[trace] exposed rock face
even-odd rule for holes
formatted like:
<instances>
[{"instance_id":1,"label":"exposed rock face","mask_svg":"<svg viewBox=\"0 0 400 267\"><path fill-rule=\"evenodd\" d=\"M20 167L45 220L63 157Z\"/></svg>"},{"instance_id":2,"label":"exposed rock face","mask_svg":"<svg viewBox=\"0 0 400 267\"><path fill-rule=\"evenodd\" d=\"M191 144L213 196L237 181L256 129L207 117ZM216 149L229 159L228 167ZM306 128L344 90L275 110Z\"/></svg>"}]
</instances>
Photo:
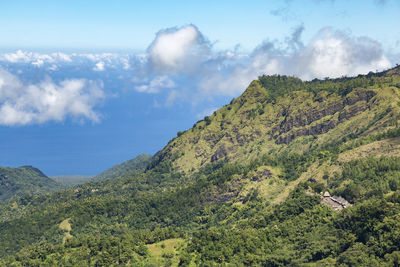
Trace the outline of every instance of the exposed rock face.
<instances>
[{"instance_id":1,"label":"exposed rock face","mask_svg":"<svg viewBox=\"0 0 400 267\"><path fill-rule=\"evenodd\" d=\"M330 106L324 107L322 109L302 110L302 113L295 115L287 114L279 127L275 127L272 131L277 144L288 144L296 138L296 137L310 135L317 135L325 133L334 128L344 120L347 120L368 109L368 103L376 94L372 91L361 90L354 92L353 96L346 97L342 102L337 102ZM331 116L330 119L315 125L310 124L327 116ZM365 101L365 105L355 105L361 101ZM338 119L335 120L334 115L338 112ZM295 128L301 128L299 129L293 129ZM290 134L285 134L290 132Z\"/></svg>"},{"instance_id":2,"label":"exposed rock face","mask_svg":"<svg viewBox=\"0 0 400 267\"><path fill-rule=\"evenodd\" d=\"M242 181L236 179L231 181L228 187L226 190L216 187L215 187L211 190L210 191L206 197L205 200L206 203L220 203L227 202L234 198L238 197L238 194L242 185Z\"/></svg>"},{"instance_id":3,"label":"exposed rock face","mask_svg":"<svg viewBox=\"0 0 400 267\"><path fill-rule=\"evenodd\" d=\"M218 134L213 133L205 136L204 135L204 140L209 143L209 144L214 146L215 145L224 137L224 134L223 133L216 135Z\"/></svg>"},{"instance_id":4,"label":"exposed rock face","mask_svg":"<svg viewBox=\"0 0 400 267\"><path fill-rule=\"evenodd\" d=\"M227 154L227 152L224 146L223 145L219 147L218 148L214 154L211 158L211 162L214 162L222 158L224 158Z\"/></svg>"}]
</instances>

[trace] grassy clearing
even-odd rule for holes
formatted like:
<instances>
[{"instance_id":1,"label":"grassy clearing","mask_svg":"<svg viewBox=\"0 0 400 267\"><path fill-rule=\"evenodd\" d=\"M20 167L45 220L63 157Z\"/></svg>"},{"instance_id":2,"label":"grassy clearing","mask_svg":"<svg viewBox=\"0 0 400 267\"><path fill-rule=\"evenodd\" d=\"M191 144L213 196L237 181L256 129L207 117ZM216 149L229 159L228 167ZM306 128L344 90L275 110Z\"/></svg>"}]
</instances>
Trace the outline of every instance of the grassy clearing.
<instances>
[{"instance_id":1,"label":"grassy clearing","mask_svg":"<svg viewBox=\"0 0 400 267\"><path fill-rule=\"evenodd\" d=\"M59 228L62 230L67 231L64 234L63 240L63 244L65 244L66 240L72 237L72 235L70 233L71 229L70 218L64 220L60 223Z\"/></svg>"},{"instance_id":2,"label":"grassy clearing","mask_svg":"<svg viewBox=\"0 0 400 267\"><path fill-rule=\"evenodd\" d=\"M262 166L248 174L248 182L244 186L239 195L239 199L243 199L252 189L257 189L259 193L265 200L270 201L274 199L284 188L287 182L282 179L278 178L278 177L281 172L279 168L267 166ZM269 175L264 175L267 173Z\"/></svg>"},{"instance_id":3,"label":"grassy clearing","mask_svg":"<svg viewBox=\"0 0 400 267\"><path fill-rule=\"evenodd\" d=\"M392 156L400 156L400 137L395 137L397 138L392 138L374 142L356 148L345 152L339 155L338 162L347 162L359 158L371 157Z\"/></svg>"},{"instance_id":4,"label":"grassy clearing","mask_svg":"<svg viewBox=\"0 0 400 267\"><path fill-rule=\"evenodd\" d=\"M323 177L323 172L326 168L326 166L324 165L320 165L319 162L315 162L310 166L306 172L302 173L300 177L296 180L288 183L281 193L280 193L272 200L271 204L278 204L285 200L289 195L290 192L296 188L299 183L304 182L311 178L317 181L318 182L322 182L323 180L322 175Z\"/></svg>"},{"instance_id":5,"label":"grassy clearing","mask_svg":"<svg viewBox=\"0 0 400 267\"><path fill-rule=\"evenodd\" d=\"M177 256L181 250L183 250L186 246L184 239L178 238L169 239L156 243L147 245L150 253L149 265L160 266L178 266L179 261L179 257Z\"/></svg>"}]
</instances>

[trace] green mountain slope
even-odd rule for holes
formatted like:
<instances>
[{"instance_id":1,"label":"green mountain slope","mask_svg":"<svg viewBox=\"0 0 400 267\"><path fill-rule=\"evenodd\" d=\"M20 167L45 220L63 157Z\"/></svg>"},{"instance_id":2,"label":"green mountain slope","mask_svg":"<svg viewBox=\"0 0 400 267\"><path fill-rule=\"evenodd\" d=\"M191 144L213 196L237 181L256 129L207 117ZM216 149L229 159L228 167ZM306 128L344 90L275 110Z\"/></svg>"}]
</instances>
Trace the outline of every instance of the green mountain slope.
<instances>
[{"instance_id":1,"label":"green mountain slope","mask_svg":"<svg viewBox=\"0 0 400 267\"><path fill-rule=\"evenodd\" d=\"M142 154L132 159L116 165L95 176L93 179L96 180L104 179L108 178L125 177L129 175L132 175L133 173L142 171L146 168L150 161L152 157L151 155L146 154Z\"/></svg>"},{"instance_id":2,"label":"green mountain slope","mask_svg":"<svg viewBox=\"0 0 400 267\"><path fill-rule=\"evenodd\" d=\"M36 195L46 193L53 192L62 188L62 185L44 175L41 171L31 166L23 166L18 168L0 167L0 203L8 200L13 197L21 196L25 194L32 194Z\"/></svg>"},{"instance_id":3,"label":"green mountain slope","mask_svg":"<svg viewBox=\"0 0 400 267\"><path fill-rule=\"evenodd\" d=\"M253 82L241 96L173 139L153 157L146 170L129 174L125 177L95 181L46 196L24 197L16 200L14 205L0 206L0 264L93 266L125 265L138 266L158 265L205 266L236 265L275 266L392 266L400 263L400 130L398 123L400 116L400 67L385 72L350 78L304 82L296 78L283 76L264 76ZM327 192L333 197L323 197L319 192Z\"/></svg>"},{"instance_id":4,"label":"green mountain slope","mask_svg":"<svg viewBox=\"0 0 400 267\"><path fill-rule=\"evenodd\" d=\"M280 76L269 76L252 82L247 90L230 104L217 111L211 116L195 124L193 128L183 133L180 137L173 140L156 156L160 159L173 159L174 168L188 173L192 168L196 169L208 163L223 159L230 161L241 161L259 157L265 153L276 155L293 152L302 153L319 146L338 142L346 137L353 138L357 135L366 135L378 131L383 131L389 127L393 127L399 116L398 96L397 77L371 77L345 78L336 80L303 82L296 78Z\"/></svg>"}]
</instances>

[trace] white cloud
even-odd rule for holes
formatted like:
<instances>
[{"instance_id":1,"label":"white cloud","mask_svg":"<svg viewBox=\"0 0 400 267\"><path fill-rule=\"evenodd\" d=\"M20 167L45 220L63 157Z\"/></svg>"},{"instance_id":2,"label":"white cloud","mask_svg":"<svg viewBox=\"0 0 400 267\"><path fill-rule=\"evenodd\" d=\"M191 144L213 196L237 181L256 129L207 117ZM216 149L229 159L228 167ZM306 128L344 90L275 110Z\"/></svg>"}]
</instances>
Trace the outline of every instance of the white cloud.
<instances>
[{"instance_id":1,"label":"white cloud","mask_svg":"<svg viewBox=\"0 0 400 267\"><path fill-rule=\"evenodd\" d=\"M5 61L12 63L31 63L36 66L42 66L44 62L54 62L55 60L52 56L45 54L41 54L37 53L27 52L20 50L19 50L14 53L7 53L0 56L0 60Z\"/></svg>"},{"instance_id":2,"label":"white cloud","mask_svg":"<svg viewBox=\"0 0 400 267\"><path fill-rule=\"evenodd\" d=\"M209 52L210 46L209 44L197 28L193 24L179 28L171 28L158 32L155 39L148 49L148 53L151 65L154 70L167 73L180 71L185 72L189 71L194 67L195 67L202 62Z\"/></svg>"},{"instance_id":3,"label":"white cloud","mask_svg":"<svg viewBox=\"0 0 400 267\"><path fill-rule=\"evenodd\" d=\"M71 56L68 55L60 52L56 52L58 53L52 53L52 57L67 62L72 62Z\"/></svg>"},{"instance_id":4,"label":"white cloud","mask_svg":"<svg viewBox=\"0 0 400 267\"><path fill-rule=\"evenodd\" d=\"M384 54L382 47L378 42L366 37L354 37L341 31L334 31L329 28L321 30L321 31L311 43L296 55L298 67L295 73L304 79L331 77L350 76L361 74L365 74L370 71L381 70L388 68L392 65L388 58Z\"/></svg>"},{"instance_id":5,"label":"white cloud","mask_svg":"<svg viewBox=\"0 0 400 267\"><path fill-rule=\"evenodd\" d=\"M58 70L58 66L55 64L51 65L48 69L50 71L54 71Z\"/></svg>"},{"instance_id":6,"label":"white cloud","mask_svg":"<svg viewBox=\"0 0 400 267\"><path fill-rule=\"evenodd\" d=\"M293 75L308 80L315 78L324 78L326 77L335 78L343 76L352 76L360 74L365 74L371 71L380 71L389 68L393 65L385 54L380 43L368 37L355 37L347 33L326 28L320 31L309 44L305 45L300 40L302 28L295 30L292 37L287 39L287 47L280 47L274 43L270 42L266 42L257 48L247 57L238 58L235 62L225 66L221 69L217 71L202 71L206 74L199 84L200 90L206 95L214 94L231 95L236 95L242 92L248 85L251 81L264 74L278 74ZM221 59L223 63L229 59Z\"/></svg>"},{"instance_id":7,"label":"white cloud","mask_svg":"<svg viewBox=\"0 0 400 267\"><path fill-rule=\"evenodd\" d=\"M121 60L123 67L124 70L129 70L131 67L130 62L129 64L129 59L128 58L124 58Z\"/></svg>"},{"instance_id":8,"label":"white cloud","mask_svg":"<svg viewBox=\"0 0 400 267\"><path fill-rule=\"evenodd\" d=\"M78 54L80 55L74 54L75 57L79 57L86 58L92 61L100 61L100 60L109 62L113 61L111 60L119 57L119 55L117 54L112 53L108 53L94 54L91 53L87 54Z\"/></svg>"},{"instance_id":9,"label":"white cloud","mask_svg":"<svg viewBox=\"0 0 400 267\"><path fill-rule=\"evenodd\" d=\"M43 123L49 121L62 121L67 117L82 118L94 121L99 121L99 116L93 109L100 100L104 98L104 94L101 89L102 85L94 82L81 79L77 79L65 80L57 84L50 79L45 80L37 84L23 84L17 77L3 69L0 69L0 125L22 125L38 123Z\"/></svg>"},{"instance_id":10,"label":"white cloud","mask_svg":"<svg viewBox=\"0 0 400 267\"><path fill-rule=\"evenodd\" d=\"M191 25L178 28L171 28L159 32L148 49L147 54L135 61L137 65L132 65L137 75L131 80L136 83L135 90L139 92L152 93L158 93L163 92L167 94L167 105L175 104L177 98L191 101L195 104L217 96L236 96L245 90L251 81L264 74L269 75L276 74L296 76L306 80L317 78L351 76L389 68L393 65L384 51L380 43L368 37L355 37L351 33L325 28L318 32L310 42L304 44L300 39L305 27L301 26L294 29L293 34L284 39L283 42L272 42L266 41L259 45L255 50L247 54L241 53L237 47L232 51L212 51L212 47L197 27ZM391 56L391 60L397 57Z\"/></svg>"},{"instance_id":11,"label":"white cloud","mask_svg":"<svg viewBox=\"0 0 400 267\"><path fill-rule=\"evenodd\" d=\"M39 67L43 66L44 62L42 59L37 59L37 60L32 62L32 66L33 65L37 67Z\"/></svg>"},{"instance_id":12,"label":"white cloud","mask_svg":"<svg viewBox=\"0 0 400 267\"><path fill-rule=\"evenodd\" d=\"M172 88L176 87L176 85L174 81L170 79L167 75L163 75L161 76L157 76L150 81L150 82L146 84L142 84L134 87L135 90L139 92L150 93L157 93L166 88Z\"/></svg>"},{"instance_id":13,"label":"white cloud","mask_svg":"<svg viewBox=\"0 0 400 267\"><path fill-rule=\"evenodd\" d=\"M100 72L105 70L105 63L101 61L97 63L93 69L95 71L100 71Z\"/></svg>"},{"instance_id":14,"label":"white cloud","mask_svg":"<svg viewBox=\"0 0 400 267\"><path fill-rule=\"evenodd\" d=\"M27 62L31 60L32 54L33 53L25 52L24 52L20 50L16 51L18 52L12 53L8 53L3 55L4 60L12 63L21 62Z\"/></svg>"},{"instance_id":15,"label":"white cloud","mask_svg":"<svg viewBox=\"0 0 400 267\"><path fill-rule=\"evenodd\" d=\"M67 54L60 52L46 54L46 53L27 52L20 50L15 51L17 52L0 54L0 62L31 64L34 66L39 68L44 66L49 69L55 69L51 66L57 65L59 67L75 65L80 67L95 64L93 71L104 71L106 66L111 68L127 70L130 68L129 55L125 55L112 53L88 54L75 54L77 53Z\"/></svg>"}]
</instances>

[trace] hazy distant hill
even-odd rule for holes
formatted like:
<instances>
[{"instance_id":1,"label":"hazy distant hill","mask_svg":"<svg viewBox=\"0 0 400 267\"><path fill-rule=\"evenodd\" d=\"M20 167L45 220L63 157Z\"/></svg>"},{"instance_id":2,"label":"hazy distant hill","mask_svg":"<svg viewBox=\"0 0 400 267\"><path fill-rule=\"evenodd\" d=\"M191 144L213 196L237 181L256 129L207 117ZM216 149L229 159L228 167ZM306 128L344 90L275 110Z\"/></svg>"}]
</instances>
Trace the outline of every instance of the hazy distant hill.
<instances>
[{"instance_id":1,"label":"hazy distant hill","mask_svg":"<svg viewBox=\"0 0 400 267\"><path fill-rule=\"evenodd\" d=\"M20 196L27 194L32 194L37 195L39 194L52 192L64 188L61 184L49 178L45 175L38 169L31 166L23 166L18 168L0 167L0 202L3 202L13 197Z\"/></svg>"},{"instance_id":2,"label":"hazy distant hill","mask_svg":"<svg viewBox=\"0 0 400 267\"><path fill-rule=\"evenodd\" d=\"M145 169L149 163L152 157L151 155L146 154L142 154L130 160L124 162L120 164L118 164L94 177L93 180L97 180L109 178L123 177L134 174L136 172L141 171Z\"/></svg>"},{"instance_id":3,"label":"hazy distant hill","mask_svg":"<svg viewBox=\"0 0 400 267\"><path fill-rule=\"evenodd\" d=\"M56 176L51 176L49 177L57 182L69 187L74 186L88 182L93 179L94 175L60 175Z\"/></svg>"},{"instance_id":4,"label":"hazy distant hill","mask_svg":"<svg viewBox=\"0 0 400 267\"><path fill-rule=\"evenodd\" d=\"M108 171L102 178L115 177L94 181L45 196L16 199L15 204L0 206L0 265L11 266L67 265L72 266L322 266L399 266L400 260L400 66L384 72L348 78L302 81L298 78L277 75L260 77L251 83L242 95L184 132L180 132L146 164L151 156L145 156L138 164L124 163Z\"/></svg>"}]
</instances>

